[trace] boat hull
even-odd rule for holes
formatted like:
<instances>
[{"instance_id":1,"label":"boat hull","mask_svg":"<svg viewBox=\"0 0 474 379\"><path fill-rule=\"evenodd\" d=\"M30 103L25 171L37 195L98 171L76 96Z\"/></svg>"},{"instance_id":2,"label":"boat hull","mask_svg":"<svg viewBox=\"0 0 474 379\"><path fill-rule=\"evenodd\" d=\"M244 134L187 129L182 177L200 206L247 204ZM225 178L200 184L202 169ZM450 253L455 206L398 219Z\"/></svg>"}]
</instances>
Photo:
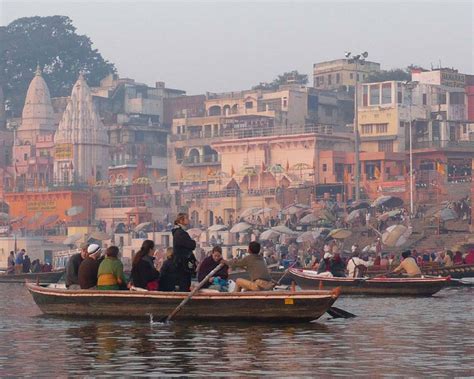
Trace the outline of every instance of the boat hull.
<instances>
[{"instance_id":1,"label":"boat hull","mask_svg":"<svg viewBox=\"0 0 474 379\"><path fill-rule=\"evenodd\" d=\"M342 295L360 295L383 296L430 296L438 292L449 284L449 278L385 278L363 279L341 278L328 278L316 277L314 271L291 269L290 274L293 280L304 290L321 289L330 289L340 287Z\"/></svg>"},{"instance_id":2,"label":"boat hull","mask_svg":"<svg viewBox=\"0 0 474 379\"><path fill-rule=\"evenodd\" d=\"M177 315L175 319L225 321L231 320L246 321L303 322L315 320L322 316L336 300L339 294L337 291L302 291L298 292L282 291L231 293L197 293ZM77 317L147 318L151 315L156 319L167 316L189 293L161 292L110 291L73 290L46 288L28 283L27 287L42 312L49 315Z\"/></svg>"},{"instance_id":3,"label":"boat hull","mask_svg":"<svg viewBox=\"0 0 474 379\"><path fill-rule=\"evenodd\" d=\"M0 283L25 283L25 281L31 281L38 282L44 284L49 284L56 283L60 280L64 273L64 271L56 271L52 272L29 273L19 274L4 274L0 275Z\"/></svg>"},{"instance_id":4,"label":"boat hull","mask_svg":"<svg viewBox=\"0 0 474 379\"><path fill-rule=\"evenodd\" d=\"M449 276L454 279L470 278L474 277L474 265L458 265L449 267L425 266L421 266L422 275L439 276L445 277ZM387 273L387 269L380 268L380 266L369 267L368 274L371 275L379 275Z\"/></svg>"}]
</instances>

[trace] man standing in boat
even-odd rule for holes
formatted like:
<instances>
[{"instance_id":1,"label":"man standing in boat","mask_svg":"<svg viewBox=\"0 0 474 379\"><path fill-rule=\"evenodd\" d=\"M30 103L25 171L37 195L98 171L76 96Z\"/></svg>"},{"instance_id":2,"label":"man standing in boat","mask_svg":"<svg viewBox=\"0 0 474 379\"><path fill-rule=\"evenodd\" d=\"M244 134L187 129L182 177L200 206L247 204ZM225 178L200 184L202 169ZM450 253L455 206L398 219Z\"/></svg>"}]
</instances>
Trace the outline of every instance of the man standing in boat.
<instances>
[{"instance_id":1,"label":"man standing in boat","mask_svg":"<svg viewBox=\"0 0 474 379\"><path fill-rule=\"evenodd\" d=\"M179 213L174 223L174 226L172 230L173 240L173 260L175 271L176 269L175 275L180 292L189 292L190 290L192 276L195 274L197 264L197 261L192 251L196 248L196 243L190 236L185 229L189 224L189 216L185 213Z\"/></svg>"},{"instance_id":2,"label":"man standing in boat","mask_svg":"<svg viewBox=\"0 0 474 379\"><path fill-rule=\"evenodd\" d=\"M421 271L415 259L411 256L411 250L407 250L402 253L402 255L403 259L399 266L392 271L396 274L404 271L408 277L416 277L421 276Z\"/></svg>"},{"instance_id":3,"label":"man standing in boat","mask_svg":"<svg viewBox=\"0 0 474 379\"><path fill-rule=\"evenodd\" d=\"M236 281L236 284L234 292L240 292L242 289L250 291L255 291L270 290L274 287L271 277L264 259L260 254L261 245L257 242L253 241L248 245L248 255L241 259L228 261L221 260L221 263L225 263L232 268L244 268L249 273L250 281L239 277Z\"/></svg>"}]
</instances>

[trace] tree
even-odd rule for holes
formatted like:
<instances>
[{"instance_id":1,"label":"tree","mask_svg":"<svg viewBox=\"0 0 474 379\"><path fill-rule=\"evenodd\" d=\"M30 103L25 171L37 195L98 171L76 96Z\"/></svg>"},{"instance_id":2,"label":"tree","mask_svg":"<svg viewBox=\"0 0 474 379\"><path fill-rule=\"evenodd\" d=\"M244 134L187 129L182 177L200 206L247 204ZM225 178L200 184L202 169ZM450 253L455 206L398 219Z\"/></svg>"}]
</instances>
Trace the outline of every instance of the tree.
<instances>
[{"instance_id":1,"label":"tree","mask_svg":"<svg viewBox=\"0 0 474 379\"><path fill-rule=\"evenodd\" d=\"M403 69L397 68L395 69L387 70L383 70L379 72L374 72L369 74L364 82L372 82L395 81L406 81L411 80L411 75L410 68Z\"/></svg>"},{"instance_id":2,"label":"tree","mask_svg":"<svg viewBox=\"0 0 474 379\"><path fill-rule=\"evenodd\" d=\"M308 84L308 75L304 74L300 74L296 69L290 72L286 72L282 74L277 76L273 81L269 83L267 82L263 82L255 86L251 89L273 90L277 90L280 85L291 84Z\"/></svg>"},{"instance_id":3,"label":"tree","mask_svg":"<svg viewBox=\"0 0 474 379\"><path fill-rule=\"evenodd\" d=\"M49 16L47 17L29 17L17 19L5 27L0 27L0 82L4 90L7 107L13 116L19 116L23 107L28 86L38 64L43 68L43 75L48 85L52 97L68 96L80 72L83 71L88 83L93 86L99 84L100 80L109 74L116 71L114 64L105 60L97 50L92 48L92 43L89 37L77 34L71 19L66 16Z\"/></svg>"}]
</instances>

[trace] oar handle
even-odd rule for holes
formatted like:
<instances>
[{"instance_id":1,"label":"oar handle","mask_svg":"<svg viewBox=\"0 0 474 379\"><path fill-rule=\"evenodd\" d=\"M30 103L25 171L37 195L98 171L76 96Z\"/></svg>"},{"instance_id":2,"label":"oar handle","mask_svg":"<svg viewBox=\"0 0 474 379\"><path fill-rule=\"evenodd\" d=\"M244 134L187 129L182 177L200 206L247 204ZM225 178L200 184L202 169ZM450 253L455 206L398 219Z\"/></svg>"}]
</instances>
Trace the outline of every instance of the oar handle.
<instances>
[{"instance_id":1,"label":"oar handle","mask_svg":"<svg viewBox=\"0 0 474 379\"><path fill-rule=\"evenodd\" d=\"M291 268L295 266L298 262L298 258L297 258L294 263L290 266L288 268L280 278L277 283L276 285L279 285L283 279L288 273Z\"/></svg>"},{"instance_id":2,"label":"oar handle","mask_svg":"<svg viewBox=\"0 0 474 379\"><path fill-rule=\"evenodd\" d=\"M222 268L225 266L225 263L221 263L213 269L202 281L198 283L198 284L182 302L170 313L166 319L166 322L169 322L186 304L192 297L195 293L201 289L208 280Z\"/></svg>"}]
</instances>

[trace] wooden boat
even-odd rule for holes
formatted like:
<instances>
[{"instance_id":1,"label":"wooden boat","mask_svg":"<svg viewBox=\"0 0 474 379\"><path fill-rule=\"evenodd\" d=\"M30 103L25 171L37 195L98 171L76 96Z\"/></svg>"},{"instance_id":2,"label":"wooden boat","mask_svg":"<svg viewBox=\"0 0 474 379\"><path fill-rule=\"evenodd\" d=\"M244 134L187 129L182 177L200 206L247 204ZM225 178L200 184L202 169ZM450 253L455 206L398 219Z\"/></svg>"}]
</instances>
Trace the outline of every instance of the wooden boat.
<instances>
[{"instance_id":1,"label":"wooden boat","mask_svg":"<svg viewBox=\"0 0 474 379\"><path fill-rule=\"evenodd\" d=\"M208 292L198 292L177 315L175 319L225 321L231 320L246 321L304 322L311 321L319 318L329 309L339 296L339 289L329 291L272 291L232 293ZM72 290L42 287L32 283L26 285L34 300L43 313L50 315L80 317L148 318L150 314L156 319L167 316L189 293L171 292Z\"/></svg>"},{"instance_id":2,"label":"wooden boat","mask_svg":"<svg viewBox=\"0 0 474 379\"><path fill-rule=\"evenodd\" d=\"M38 282L43 284L47 284L56 283L60 280L64 273L64 269L60 271L45 272L33 273L11 274L0 274L0 283L25 283L25 281L31 281Z\"/></svg>"},{"instance_id":3,"label":"wooden boat","mask_svg":"<svg viewBox=\"0 0 474 379\"><path fill-rule=\"evenodd\" d=\"M235 281L237 278L250 279L249 275L247 271L233 271L229 273L229 279L231 279ZM272 279L276 282L278 282L283 275L284 275L286 270L281 270L275 269L270 271L270 275ZM281 284L285 285L289 285L291 284L291 280L288 274L281 280Z\"/></svg>"},{"instance_id":4,"label":"wooden boat","mask_svg":"<svg viewBox=\"0 0 474 379\"><path fill-rule=\"evenodd\" d=\"M438 265L430 264L432 265L424 265L420 267L422 274L426 275L435 276L449 276L454 279L460 279L465 278L474 277L474 265L457 265L449 267L441 267ZM368 268L368 272L369 276L381 275L387 273L387 269L385 269L379 266L373 266Z\"/></svg>"},{"instance_id":5,"label":"wooden boat","mask_svg":"<svg viewBox=\"0 0 474 379\"><path fill-rule=\"evenodd\" d=\"M296 269L290 269L291 278L304 290L321 289L321 288L328 289L339 287L341 288L341 294L360 295L401 296L430 296L438 292L449 284L450 277L424 278L347 278L335 277L331 278L318 276L316 271Z\"/></svg>"}]
</instances>

